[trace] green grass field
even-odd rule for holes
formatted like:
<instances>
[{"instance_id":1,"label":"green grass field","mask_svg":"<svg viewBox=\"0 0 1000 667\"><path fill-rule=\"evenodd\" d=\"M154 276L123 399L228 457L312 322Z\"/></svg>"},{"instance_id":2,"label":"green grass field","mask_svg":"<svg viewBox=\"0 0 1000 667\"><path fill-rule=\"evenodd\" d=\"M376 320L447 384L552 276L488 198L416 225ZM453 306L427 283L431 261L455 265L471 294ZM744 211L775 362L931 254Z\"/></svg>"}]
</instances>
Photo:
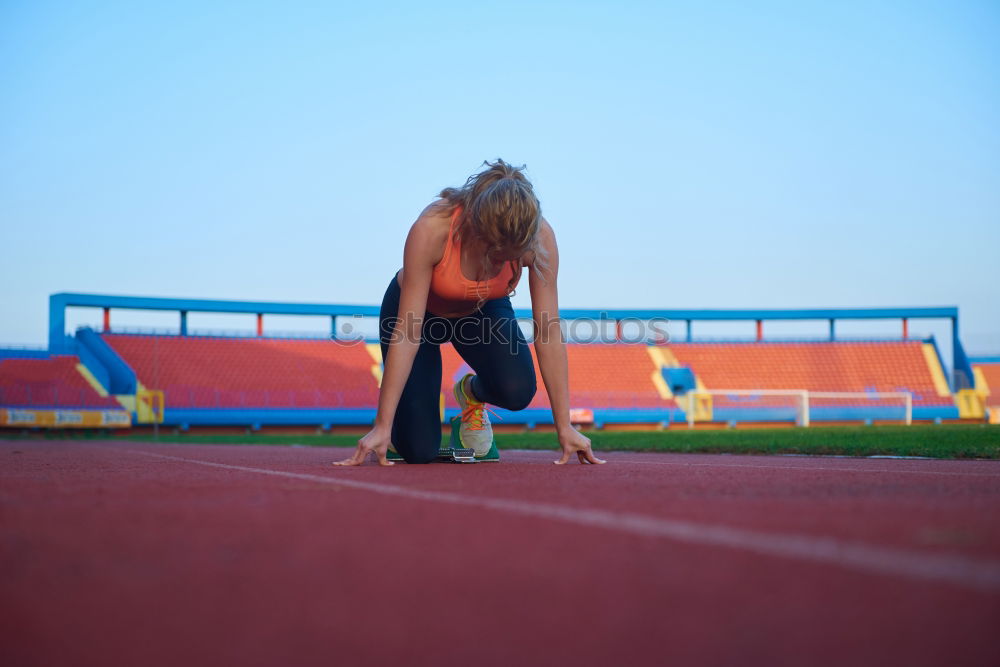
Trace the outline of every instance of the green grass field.
<instances>
[{"instance_id":1,"label":"green grass field","mask_svg":"<svg viewBox=\"0 0 1000 667\"><path fill-rule=\"evenodd\" d=\"M683 427L662 431L639 432L599 431L584 432L591 438L596 451L623 451L751 454L794 454L868 456L883 455L962 459L1000 459L1000 426L983 424L961 425L939 425L831 427L769 429L689 430ZM352 435L281 435L259 434L237 435L189 435L161 434L158 441L171 443L260 444L352 447L358 439ZM530 432L517 434L497 434L497 444L502 449L558 449L555 434ZM71 435L51 431L44 438L71 437L150 441L151 435L112 436L102 435ZM8 434L0 432L0 438L32 438L15 432Z\"/></svg>"}]
</instances>

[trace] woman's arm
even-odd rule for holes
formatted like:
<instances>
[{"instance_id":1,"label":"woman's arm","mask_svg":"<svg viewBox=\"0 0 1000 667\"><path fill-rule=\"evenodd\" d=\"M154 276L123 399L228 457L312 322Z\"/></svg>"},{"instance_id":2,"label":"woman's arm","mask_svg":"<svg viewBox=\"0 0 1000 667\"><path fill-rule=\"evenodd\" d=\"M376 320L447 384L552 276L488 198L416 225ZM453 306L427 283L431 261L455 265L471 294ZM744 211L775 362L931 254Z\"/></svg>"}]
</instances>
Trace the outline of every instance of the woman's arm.
<instances>
[{"instance_id":1,"label":"woman's arm","mask_svg":"<svg viewBox=\"0 0 1000 667\"><path fill-rule=\"evenodd\" d=\"M394 416L404 387L410 373L421 339L421 333L433 268L440 259L443 247L442 229L430 206L412 226L404 246L404 263L399 308L389 345L391 352L384 361L384 368L375 422L371 431L360 439L357 450L350 458L340 461L335 465L361 465L371 451L375 451L380 465L393 465L386 458Z\"/></svg>"},{"instance_id":2,"label":"woman's arm","mask_svg":"<svg viewBox=\"0 0 1000 667\"><path fill-rule=\"evenodd\" d=\"M569 408L568 360L559 319L557 282L559 258L554 232L543 218L539 234L539 243L543 251L545 268L540 267L541 262L533 261L529 264L529 285L535 329L535 339L534 344L543 381L548 394L562 455L557 464L563 464L569 461L571 455L575 452L581 463L605 463L593 455L590 440L578 432L570 423Z\"/></svg>"},{"instance_id":3,"label":"woman's arm","mask_svg":"<svg viewBox=\"0 0 1000 667\"><path fill-rule=\"evenodd\" d=\"M411 229L404 248L404 265L399 306L394 330L389 344L392 350L385 363L375 422L377 428L390 429L401 394L407 380L421 340L421 333L433 268L431 257L434 253L431 243L433 234L418 220Z\"/></svg>"}]
</instances>

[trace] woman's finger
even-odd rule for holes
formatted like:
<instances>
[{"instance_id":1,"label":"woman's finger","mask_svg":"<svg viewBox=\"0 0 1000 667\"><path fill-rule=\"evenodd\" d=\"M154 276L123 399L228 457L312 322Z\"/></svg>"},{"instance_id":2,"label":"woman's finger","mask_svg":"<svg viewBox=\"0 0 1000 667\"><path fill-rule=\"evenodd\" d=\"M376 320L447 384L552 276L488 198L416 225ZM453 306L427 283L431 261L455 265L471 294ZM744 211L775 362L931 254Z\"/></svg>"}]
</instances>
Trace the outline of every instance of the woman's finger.
<instances>
[{"instance_id":1,"label":"woman's finger","mask_svg":"<svg viewBox=\"0 0 1000 667\"><path fill-rule=\"evenodd\" d=\"M333 465L338 466L355 466L360 465L362 461L358 461L356 455L352 455L350 458L334 462Z\"/></svg>"},{"instance_id":2,"label":"woman's finger","mask_svg":"<svg viewBox=\"0 0 1000 667\"><path fill-rule=\"evenodd\" d=\"M553 463L557 465L562 465L566 464L569 460L571 453L569 450L564 449L561 458Z\"/></svg>"},{"instance_id":3,"label":"woman's finger","mask_svg":"<svg viewBox=\"0 0 1000 667\"><path fill-rule=\"evenodd\" d=\"M385 451L376 451L377 461L380 466L390 466L395 465L395 461L389 461L387 458L387 450Z\"/></svg>"},{"instance_id":4,"label":"woman's finger","mask_svg":"<svg viewBox=\"0 0 1000 667\"><path fill-rule=\"evenodd\" d=\"M351 457L333 463L333 465L342 466L354 466L361 465L365 460L367 453L360 444Z\"/></svg>"},{"instance_id":5,"label":"woman's finger","mask_svg":"<svg viewBox=\"0 0 1000 667\"><path fill-rule=\"evenodd\" d=\"M333 466L353 466L358 465L353 456L350 458L338 461L333 462Z\"/></svg>"},{"instance_id":6,"label":"woman's finger","mask_svg":"<svg viewBox=\"0 0 1000 667\"><path fill-rule=\"evenodd\" d=\"M607 461L596 457L593 453L591 447L588 446L586 450L578 453L582 462L593 464L603 464Z\"/></svg>"}]
</instances>

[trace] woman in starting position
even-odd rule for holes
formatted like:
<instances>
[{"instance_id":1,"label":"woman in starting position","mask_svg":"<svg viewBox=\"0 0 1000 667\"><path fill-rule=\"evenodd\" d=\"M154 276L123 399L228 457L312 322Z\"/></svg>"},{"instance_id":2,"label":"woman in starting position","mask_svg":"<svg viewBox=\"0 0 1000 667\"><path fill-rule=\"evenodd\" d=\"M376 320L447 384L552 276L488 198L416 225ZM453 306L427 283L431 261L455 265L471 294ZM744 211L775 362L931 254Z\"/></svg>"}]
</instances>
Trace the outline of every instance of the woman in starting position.
<instances>
[{"instance_id":1,"label":"woman in starting position","mask_svg":"<svg viewBox=\"0 0 1000 667\"><path fill-rule=\"evenodd\" d=\"M462 411L461 443L482 458L489 452L493 437L485 403L516 411L529 405L536 391L534 363L509 301L524 266L528 268L535 334L534 345L563 455L556 463L566 464L575 453L581 463L605 463L592 453L590 440L570 425L567 356L559 322L557 290L558 252L553 229L541 215L539 202L522 170L499 160L469 178L462 188L448 188L414 221L405 243L403 268L391 279L380 309L380 338L384 367L376 418L372 430L360 439L354 455L334 465L361 465L372 451L381 465L393 465L386 457L391 446L409 464L435 461L442 440L439 400L442 377L440 345L449 341L474 371L457 382L453 390Z\"/></svg>"}]
</instances>

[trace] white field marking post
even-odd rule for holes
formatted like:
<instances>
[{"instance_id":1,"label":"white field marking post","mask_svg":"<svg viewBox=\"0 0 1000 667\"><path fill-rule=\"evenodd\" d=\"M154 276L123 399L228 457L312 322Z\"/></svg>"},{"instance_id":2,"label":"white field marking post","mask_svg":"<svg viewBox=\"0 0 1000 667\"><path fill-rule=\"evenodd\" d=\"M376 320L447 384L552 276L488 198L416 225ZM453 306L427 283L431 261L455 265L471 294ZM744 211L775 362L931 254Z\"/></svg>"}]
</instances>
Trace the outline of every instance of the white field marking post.
<instances>
[{"instance_id":1,"label":"white field marking post","mask_svg":"<svg viewBox=\"0 0 1000 667\"><path fill-rule=\"evenodd\" d=\"M814 399L855 399L876 400L886 398L902 398L905 409L904 423L912 426L912 392L816 392L800 389L769 390L735 389L711 389L713 390L689 391L687 395L687 419L689 428L693 428L695 423L695 413L697 396L783 396L795 398L797 403L796 416L796 424L808 428L811 424L811 404Z\"/></svg>"},{"instance_id":2,"label":"white field marking post","mask_svg":"<svg viewBox=\"0 0 1000 667\"><path fill-rule=\"evenodd\" d=\"M693 429L695 424L696 402L696 395L711 395L712 391L700 391L692 390L687 393L688 406L686 413L689 429Z\"/></svg>"}]
</instances>

